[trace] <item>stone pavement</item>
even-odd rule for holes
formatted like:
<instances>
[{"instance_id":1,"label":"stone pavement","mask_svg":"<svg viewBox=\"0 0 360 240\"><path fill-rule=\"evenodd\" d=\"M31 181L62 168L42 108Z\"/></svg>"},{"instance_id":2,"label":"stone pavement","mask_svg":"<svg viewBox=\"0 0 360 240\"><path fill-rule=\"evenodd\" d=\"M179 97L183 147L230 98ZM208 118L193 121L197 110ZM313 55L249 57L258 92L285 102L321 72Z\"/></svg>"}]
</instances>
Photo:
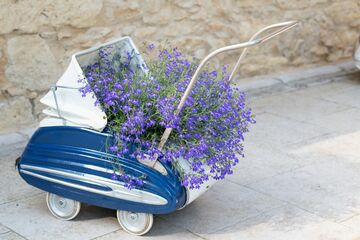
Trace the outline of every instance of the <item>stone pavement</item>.
<instances>
[{"instance_id":1,"label":"stone pavement","mask_svg":"<svg viewBox=\"0 0 360 240\"><path fill-rule=\"evenodd\" d=\"M119 228L114 211L86 205L75 220L67 222L55 219L47 210L44 193L27 185L18 175L14 167L14 159L19 156L31 133L32 129L0 136L0 239L6 240L25 239L43 240L52 239L95 239L99 240L122 239L247 239L254 240L271 238L276 240L301 239L311 240L326 239L360 239L360 73L352 73L339 76L325 76L323 81L314 81L310 84L300 84L286 85L290 81L283 81L285 87L280 90L268 89L249 97L256 115L257 123L247 136L245 148L246 157L241 161L234 174L225 181L218 183L199 199L184 209L170 214L156 216L152 230L144 237L131 236Z\"/></svg>"}]
</instances>

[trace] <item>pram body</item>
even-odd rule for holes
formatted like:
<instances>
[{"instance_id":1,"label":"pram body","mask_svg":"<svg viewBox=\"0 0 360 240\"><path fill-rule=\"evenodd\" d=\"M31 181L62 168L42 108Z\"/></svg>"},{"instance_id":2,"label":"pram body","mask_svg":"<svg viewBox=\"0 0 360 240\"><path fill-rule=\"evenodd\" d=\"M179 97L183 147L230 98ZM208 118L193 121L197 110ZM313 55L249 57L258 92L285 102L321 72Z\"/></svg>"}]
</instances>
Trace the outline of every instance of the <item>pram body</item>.
<instances>
[{"instance_id":1,"label":"pram body","mask_svg":"<svg viewBox=\"0 0 360 240\"><path fill-rule=\"evenodd\" d=\"M133 212L136 208L138 212L149 213L168 213L180 208L186 203L186 189L181 186L176 172L169 163L162 163L168 174L164 175L153 169L128 156L124 158L118 158L125 172L134 176L146 175L144 186L140 189L127 189L120 181L111 179L113 171L112 159L118 157L106 152L107 141L112 141L112 136L107 133L102 133L86 128L63 126L41 127L34 133L21 158L19 169L20 174L26 182L42 190L84 203L112 209L120 209Z\"/></svg>"}]
</instances>

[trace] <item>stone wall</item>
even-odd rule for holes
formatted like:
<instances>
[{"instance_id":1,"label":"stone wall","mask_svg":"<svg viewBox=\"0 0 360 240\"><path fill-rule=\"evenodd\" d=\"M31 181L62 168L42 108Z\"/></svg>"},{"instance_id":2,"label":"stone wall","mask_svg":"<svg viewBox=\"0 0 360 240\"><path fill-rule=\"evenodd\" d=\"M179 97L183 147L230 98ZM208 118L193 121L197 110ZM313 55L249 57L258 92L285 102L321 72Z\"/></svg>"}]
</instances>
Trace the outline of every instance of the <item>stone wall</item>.
<instances>
[{"instance_id":1,"label":"stone wall","mask_svg":"<svg viewBox=\"0 0 360 240\"><path fill-rule=\"evenodd\" d=\"M1 115L0 132L36 124L39 118L42 107L39 103L39 99L49 87L50 83L55 83L68 63L71 55L75 52L105 41L127 35L131 36L139 47L143 41L157 42L166 40L175 45L198 57L202 57L210 51L228 44L232 44L244 41L258 29L269 24L294 19L302 21L302 26L261 47L251 50L241 70L243 76L257 75L280 71L305 65L333 62L351 57L355 41L360 31L360 0L265 0L261 1L245 0L176 0L172 1L158 0L151 1L131 0L60 0L0 0L0 111ZM233 54L218 60L222 62L230 62L236 57Z\"/></svg>"}]
</instances>

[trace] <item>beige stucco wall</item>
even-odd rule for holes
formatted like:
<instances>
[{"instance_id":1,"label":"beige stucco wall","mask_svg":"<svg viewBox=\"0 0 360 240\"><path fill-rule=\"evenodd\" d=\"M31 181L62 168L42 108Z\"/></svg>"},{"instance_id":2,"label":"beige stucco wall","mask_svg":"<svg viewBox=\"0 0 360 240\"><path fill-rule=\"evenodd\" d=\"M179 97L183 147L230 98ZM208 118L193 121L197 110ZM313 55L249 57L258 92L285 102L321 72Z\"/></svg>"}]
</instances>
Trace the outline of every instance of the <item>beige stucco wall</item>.
<instances>
[{"instance_id":1,"label":"beige stucco wall","mask_svg":"<svg viewBox=\"0 0 360 240\"><path fill-rule=\"evenodd\" d=\"M241 70L243 76L257 75L280 71L312 64L323 64L337 61L351 57L355 41L360 31L360 0L263 0L259 1L249 0L179 0L169 1L161 0L149 1L131 0L127 1L115 0L51 0L0 0L0 131L6 131L36 123L42 108L38 101L40 97L58 78L68 63L70 57L74 52L111 39L126 35L131 36L139 46L144 41L157 42L166 40L175 45L198 57L202 57L210 51L228 44L244 41L258 29L269 24L294 19L302 21L302 27L285 34L267 45L251 51ZM219 59L225 63L231 62L235 56Z\"/></svg>"}]
</instances>

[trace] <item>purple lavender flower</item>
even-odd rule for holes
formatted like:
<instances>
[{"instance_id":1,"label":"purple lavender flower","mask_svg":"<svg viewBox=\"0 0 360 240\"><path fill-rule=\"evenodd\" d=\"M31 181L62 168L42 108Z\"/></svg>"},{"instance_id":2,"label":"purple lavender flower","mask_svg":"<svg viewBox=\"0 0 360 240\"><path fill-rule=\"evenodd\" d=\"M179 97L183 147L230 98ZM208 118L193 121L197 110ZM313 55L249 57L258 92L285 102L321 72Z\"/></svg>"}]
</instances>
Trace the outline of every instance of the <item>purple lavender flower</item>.
<instances>
[{"instance_id":1,"label":"purple lavender flower","mask_svg":"<svg viewBox=\"0 0 360 240\"><path fill-rule=\"evenodd\" d=\"M152 43L148 45L148 49L151 50L155 48L155 44L153 43Z\"/></svg>"},{"instance_id":2,"label":"purple lavender flower","mask_svg":"<svg viewBox=\"0 0 360 240\"><path fill-rule=\"evenodd\" d=\"M116 145L112 146L110 146L109 149L111 152L118 152L118 146Z\"/></svg>"},{"instance_id":3,"label":"purple lavender flower","mask_svg":"<svg viewBox=\"0 0 360 240\"><path fill-rule=\"evenodd\" d=\"M244 155L243 150L244 134L249 131L249 126L255 123L251 109L247 108L245 94L230 86L227 70L228 66L223 66L220 72L210 69L205 69L200 75L197 82L185 104L184 108L179 115L175 114L178 103L198 65L176 48L159 50L158 58L148 60L149 65L140 67L134 59L135 52L109 54L117 49L104 48L99 51L98 62L84 67L85 79L78 80L85 85L80 90L82 95L92 94L96 96L96 101L107 115L108 121L108 127L114 135L115 143L109 146L109 150L114 156L114 165L120 168L116 170L122 170L118 158L126 157L135 160L137 156L142 157L146 155L153 160L156 153L162 160L171 162L177 167L173 160L180 157L191 163L191 170L187 172L181 171L181 182L183 186L191 188L198 188L211 178L220 180L233 173L233 168ZM145 184L142 177L128 175L124 172L120 175L113 174L110 178L122 181L128 189L141 186ZM157 148L163 131L170 126L174 130L161 153ZM147 49L153 50L156 45L150 44ZM150 74L144 74L143 69L147 69ZM131 146L137 146L134 150Z\"/></svg>"},{"instance_id":4,"label":"purple lavender flower","mask_svg":"<svg viewBox=\"0 0 360 240\"><path fill-rule=\"evenodd\" d=\"M111 175L111 179L116 180L118 180L118 175L117 177L116 173L114 173Z\"/></svg>"}]
</instances>

